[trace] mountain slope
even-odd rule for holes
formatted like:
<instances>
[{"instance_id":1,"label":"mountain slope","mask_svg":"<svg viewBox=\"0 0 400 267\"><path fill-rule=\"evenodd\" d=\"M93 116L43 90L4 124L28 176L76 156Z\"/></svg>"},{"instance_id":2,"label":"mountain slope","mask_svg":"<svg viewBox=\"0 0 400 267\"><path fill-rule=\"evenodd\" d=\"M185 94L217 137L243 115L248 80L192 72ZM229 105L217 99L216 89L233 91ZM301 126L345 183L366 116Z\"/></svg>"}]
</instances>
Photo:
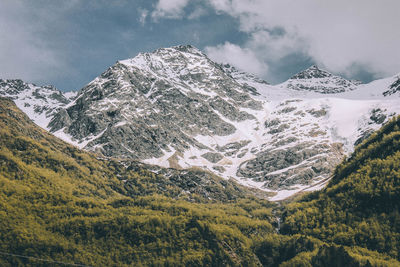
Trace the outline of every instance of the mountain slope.
<instances>
[{"instance_id":1,"label":"mountain slope","mask_svg":"<svg viewBox=\"0 0 400 267\"><path fill-rule=\"evenodd\" d=\"M400 116L386 124L383 128L359 145L351 156L337 167L333 178L324 190L311 194L298 203L290 204L283 218L282 232L290 234L295 233L300 233L312 236L324 241L346 246L357 246L384 253L395 259L400 260L400 205Z\"/></svg>"},{"instance_id":2,"label":"mountain slope","mask_svg":"<svg viewBox=\"0 0 400 267\"><path fill-rule=\"evenodd\" d=\"M383 93L384 96L388 96L396 94L396 95L400 95L400 75L397 75L394 80L390 85L388 90L384 92Z\"/></svg>"},{"instance_id":3,"label":"mountain slope","mask_svg":"<svg viewBox=\"0 0 400 267\"><path fill-rule=\"evenodd\" d=\"M248 83L266 85L252 77L240 75L241 79L237 81L238 72L231 68L223 67L211 61L201 51L189 46L181 46L171 48L159 49L152 53L141 54L132 59L120 61L83 89L75 100L54 118L49 126L56 136L67 138L81 147L101 153L106 156L115 156L139 159L147 163L178 168L197 166L216 172L227 178L231 177L239 179L242 183L265 187L271 191L298 183L307 184L326 176L341 157L341 152L335 145L331 146L330 136L309 124L312 111L300 118L298 123L301 133L306 135L307 141L290 136L298 133L283 131L296 116L292 107L297 101L270 103ZM280 158L284 157L281 147L276 147L277 140L281 140L279 146L289 146L300 153L294 155L293 162L269 163L265 156L274 154ZM317 173L309 169L315 160L329 162L320 166ZM298 174L288 180L284 178L294 172ZM267 174L279 170L279 175ZM301 166L287 169L291 164ZM271 168L263 168L266 163Z\"/></svg>"},{"instance_id":4,"label":"mountain slope","mask_svg":"<svg viewBox=\"0 0 400 267\"><path fill-rule=\"evenodd\" d=\"M0 98L0 249L2 253L0 260L0 266L34 265L39 266L59 262L98 266L162 265L167 264L180 266L195 265L243 265L256 266L260 264L251 249L253 241L274 231L268 220L271 216L268 202L255 199L248 195L239 196L234 194L229 198L207 200L220 190L221 197L232 186L224 180L221 187L210 187L211 192L207 197L192 191L189 198L182 194L182 189L172 183L163 185L163 180L169 180L148 170L144 166L126 167L117 161L99 159L59 140L33 124L10 100ZM188 182L197 180L190 177ZM186 175L178 175L182 180Z\"/></svg>"},{"instance_id":5,"label":"mountain slope","mask_svg":"<svg viewBox=\"0 0 400 267\"><path fill-rule=\"evenodd\" d=\"M62 92L52 86L37 86L33 84L26 83L20 80L4 80L0 79L0 97L7 97L13 99L17 106L29 116L36 124L45 129L47 129L48 124L58 110L70 102L76 96L77 92Z\"/></svg>"},{"instance_id":6,"label":"mountain slope","mask_svg":"<svg viewBox=\"0 0 400 267\"><path fill-rule=\"evenodd\" d=\"M351 92L347 93L349 98L350 97L368 98L395 99L400 96L400 88L399 90L400 82L400 73L391 77L381 79L373 81L367 84L360 85L356 91Z\"/></svg>"},{"instance_id":7,"label":"mountain slope","mask_svg":"<svg viewBox=\"0 0 400 267\"><path fill-rule=\"evenodd\" d=\"M370 266L399 266L400 212L399 200L400 192L400 116L397 116L359 145L351 156L345 160L337 167L333 178L325 189L306 195L301 198L291 202L282 202L282 213L276 211L277 216L281 216L281 226L278 234L268 236L255 245L256 254L264 266Z\"/></svg>"},{"instance_id":8,"label":"mountain slope","mask_svg":"<svg viewBox=\"0 0 400 267\"><path fill-rule=\"evenodd\" d=\"M122 191L131 196L139 195L143 196L155 193L173 197L181 197L191 199L219 201L228 201L256 194L262 196L262 194L248 189L232 181L223 179L213 174L197 169L189 169L182 171L157 167L148 165L133 161L102 158L84 152L73 146L69 145L31 123L30 119L19 111L9 99L1 98L1 103L2 149L19 151L20 155L14 151L12 155L24 158L33 157L26 162L34 161L37 167L45 167L57 172L73 177L83 177L91 183L105 188L103 176L118 182L119 186L113 182L109 187L118 188L123 187ZM15 168L15 162L11 161L3 166L4 173L8 173L11 177L18 174L20 170ZM142 190L137 190L135 184L140 186ZM35 157L29 155L31 149ZM84 168L77 168L78 165Z\"/></svg>"}]
</instances>

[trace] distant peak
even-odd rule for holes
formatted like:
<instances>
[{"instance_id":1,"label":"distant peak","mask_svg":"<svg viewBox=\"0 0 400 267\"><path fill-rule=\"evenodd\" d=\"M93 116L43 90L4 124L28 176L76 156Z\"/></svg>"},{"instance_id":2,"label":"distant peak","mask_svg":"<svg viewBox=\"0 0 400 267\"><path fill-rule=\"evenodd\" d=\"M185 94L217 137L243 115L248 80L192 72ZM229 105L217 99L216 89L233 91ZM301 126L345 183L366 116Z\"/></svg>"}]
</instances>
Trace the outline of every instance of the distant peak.
<instances>
[{"instance_id":1,"label":"distant peak","mask_svg":"<svg viewBox=\"0 0 400 267\"><path fill-rule=\"evenodd\" d=\"M25 90L30 88L28 83L26 83L20 79L0 79L0 88L1 90L5 90L5 88L18 88L18 92L19 91Z\"/></svg>"},{"instance_id":2,"label":"distant peak","mask_svg":"<svg viewBox=\"0 0 400 267\"><path fill-rule=\"evenodd\" d=\"M332 75L332 74L324 70L321 70L317 65L313 65L311 66L305 70L298 73L290 78L291 79L303 79L318 78L322 78L331 77Z\"/></svg>"},{"instance_id":3,"label":"distant peak","mask_svg":"<svg viewBox=\"0 0 400 267\"><path fill-rule=\"evenodd\" d=\"M191 45L179 45L175 46L159 48L151 52L140 53L135 57L117 61L117 64L128 65L132 65L141 66L149 64L148 60L152 61L156 61L160 58L178 58L182 52L183 53L189 54L200 57L207 57L202 51L195 47Z\"/></svg>"},{"instance_id":4,"label":"distant peak","mask_svg":"<svg viewBox=\"0 0 400 267\"><path fill-rule=\"evenodd\" d=\"M188 45L180 45L164 48L160 48L152 52L155 53L167 51L176 50L174 51L185 52L196 54L202 54L202 52L197 48L191 45L187 44Z\"/></svg>"},{"instance_id":5,"label":"distant peak","mask_svg":"<svg viewBox=\"0 0 400 267\"><path fill-rule=\"evenodd\" d=\"M305 69L309 71L316 70L320 71L320 69L317 65L313 65L311 66L307 69Z\"/></svg>"},{"instance_id":6,"label":"distant peak","mask_svg":"<svg viewBox=\"0 0 400 267\"><path fill-rule=\"evenodd\" d=\"M25 83L20 79L0 79L0 83L22 83L20 84Z\"/></svg>"},{"instance_id":7,"label":"distant peak","mask_svg":"<svg viewBox=\"0 0 400 267\"><path fill-rule=\"evenodd\" d=\"M189 44L185 45L181 45L171 47L177 50L183 51L198 50L197 48Z\"/></svg>"}]
</instances>

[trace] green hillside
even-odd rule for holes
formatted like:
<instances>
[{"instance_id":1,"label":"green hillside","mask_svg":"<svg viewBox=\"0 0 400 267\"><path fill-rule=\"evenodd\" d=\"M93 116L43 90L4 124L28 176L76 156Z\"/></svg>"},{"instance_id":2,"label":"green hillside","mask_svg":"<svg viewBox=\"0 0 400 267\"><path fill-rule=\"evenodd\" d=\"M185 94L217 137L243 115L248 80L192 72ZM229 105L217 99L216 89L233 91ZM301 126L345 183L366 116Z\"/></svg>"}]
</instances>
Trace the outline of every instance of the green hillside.
<instances>
[{"instance_id":1,"label":"green hillside","mask_svg":"<svg viewBox=\"0 0 400 267\"><path fill-rule=\"evenodd\" d=\"M217 180L209 184L206 189L222 199L207 199L200 194L179 197L183 188L165 182L165 178L140 167L126 168L118 161L97 159L95 155L84 152L59 140L33 124L11 101L0 98L0 266L48 266L47 260L95 266L154 265L200 266L205 265L242 265L255 266L259 263L252 250L253 243L275 230L270 223L272 205L266 201L248 197L246 192L233 184ZM4 253L34 257L25 258Z\"/></svg>"}]
</instances>

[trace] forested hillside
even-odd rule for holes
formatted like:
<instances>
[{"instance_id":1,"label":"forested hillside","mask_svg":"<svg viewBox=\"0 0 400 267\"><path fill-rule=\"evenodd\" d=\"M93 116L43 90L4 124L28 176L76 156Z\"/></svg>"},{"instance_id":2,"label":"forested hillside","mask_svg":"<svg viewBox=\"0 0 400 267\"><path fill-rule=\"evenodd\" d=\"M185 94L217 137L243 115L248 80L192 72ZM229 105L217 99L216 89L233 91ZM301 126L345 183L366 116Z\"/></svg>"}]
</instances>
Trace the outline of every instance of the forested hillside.
<instances>
[{"instance_id":1,"label":"forested hillside","mask_svg":"<svg viewBox=\"0 0 400 267\"><path fill-rule=\"evenodd\" d=\"M141 168L126 168L116 160L103 160L60 141L33 124L10 100L0 99L0 253L0 266L32 265L37 266L48 266L50 262L55 261L95 266L160 265L200 266L205 265L242 265L255 266L260 264L252 249L254 241L275 231L270 223L272 205L266 201L249 197L245 191L240 191L229 183L210 183L205 191L218 192L222 199L209 199L195 193L189 198L184 194L180 197L182 188L163 182L166 178ZM25 258L15 255L30 256ZM17 254L12 256L3 253Z\"/></svg>"}]
</instances>

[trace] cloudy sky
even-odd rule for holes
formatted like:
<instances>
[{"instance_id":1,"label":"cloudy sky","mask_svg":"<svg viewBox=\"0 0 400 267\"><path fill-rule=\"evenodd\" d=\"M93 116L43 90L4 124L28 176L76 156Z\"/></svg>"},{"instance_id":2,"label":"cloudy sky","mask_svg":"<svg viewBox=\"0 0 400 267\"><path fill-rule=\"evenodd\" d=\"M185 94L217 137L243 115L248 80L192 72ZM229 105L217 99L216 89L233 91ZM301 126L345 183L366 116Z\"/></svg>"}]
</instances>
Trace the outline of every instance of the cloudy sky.
<instances>
[{"instance_id":1,"label":"cloudy sky","mask_svg":"<svg viewBox=\"0 0 400 267\"><path fill-rule=\"evenodd\" d=\"M308 0L93 0L0 0L0 78L18 78L39 84L52 84L62 90L78 90L118 60L134 57L140 52L150 52L158 48L182 44L191 44L199 48L215 61L230 63L240 69L256 74L271 83L280 83L295 73L315 64L332 72L351 78L367 81L400 73L400 20L398 16L400 0L338 0L332 1Z\"/></svg>"}]
</instances>

